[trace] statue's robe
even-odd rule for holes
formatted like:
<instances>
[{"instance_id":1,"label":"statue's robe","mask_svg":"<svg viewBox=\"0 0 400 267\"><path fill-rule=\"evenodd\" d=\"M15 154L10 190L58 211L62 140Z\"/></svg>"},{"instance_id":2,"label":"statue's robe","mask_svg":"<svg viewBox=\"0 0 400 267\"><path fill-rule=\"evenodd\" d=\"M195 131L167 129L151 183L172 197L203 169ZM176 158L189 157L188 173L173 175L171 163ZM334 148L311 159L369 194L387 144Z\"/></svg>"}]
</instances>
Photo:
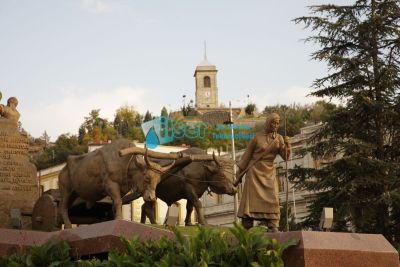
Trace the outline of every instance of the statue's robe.
<instances>
[{"instance_id":1,"label":"statue's robe","mask_svg":"<svg viewBox=\"0 0 400 267\"><path fill-rule=\"evenodd\" d=\"M269 153L265 154L262 158L249 168L246 173L244 186L238 212L238 217L248 217L260 220L265 219L279 221L280 214L279 199L279 191L278 178L276 177L275 168L273 163L275 158L278 154L286 160L286 152L284 141L282 136L276 133L274 138L273 133L264 133L257 133L249 144L238 165L241 170L245 170L247 166L252 164L259 156L267 152L265 151L270 149Z\"/></svg>"}]
</instances>

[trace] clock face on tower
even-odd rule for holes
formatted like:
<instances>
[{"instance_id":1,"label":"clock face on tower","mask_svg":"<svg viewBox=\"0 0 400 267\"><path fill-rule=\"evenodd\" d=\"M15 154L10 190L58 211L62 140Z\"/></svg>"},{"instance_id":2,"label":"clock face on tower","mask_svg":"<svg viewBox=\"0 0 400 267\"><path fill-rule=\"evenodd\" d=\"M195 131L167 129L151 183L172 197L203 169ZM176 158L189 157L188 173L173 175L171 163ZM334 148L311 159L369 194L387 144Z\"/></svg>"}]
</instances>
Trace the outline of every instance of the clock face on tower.
<instances>
[{"instance_id":1,"label":"clock face on tower","mask_svg":"<svg viewBox=\"0 0 400 267\"><path fill-rule=\"evenodd\" d=\"M208 90L204 92L205 96L206 97L210 97L211 94L210 91L209 92Z\"/></svg>"}]
</instances>

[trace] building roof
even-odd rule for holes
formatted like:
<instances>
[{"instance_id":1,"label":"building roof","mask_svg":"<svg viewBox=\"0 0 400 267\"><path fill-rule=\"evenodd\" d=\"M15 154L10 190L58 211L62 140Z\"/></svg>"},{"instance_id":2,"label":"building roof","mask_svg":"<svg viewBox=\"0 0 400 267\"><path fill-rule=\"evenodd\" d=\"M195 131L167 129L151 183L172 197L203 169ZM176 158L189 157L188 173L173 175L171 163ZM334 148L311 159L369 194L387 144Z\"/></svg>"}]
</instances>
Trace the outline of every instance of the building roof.
<instances>
[{"instance_id":1,"label":"building roof","mask_svg":"<svg viewBox=\"0 0 400 267\"><path fill-rule=\"evenodd\" d=\"M212 64L208 61L207 57L205 56L203 60L196 66L196 71L201 70L216 70L216 66Z\"/></svg>"},{"instance_id":2,"label":"building roof","mask_svg":"<svg viewBox=\"0 0 400 267\"><path fill-rule=\"evenodd\" d=\"M196 66L214 66L214 65L210 63L206 57Z\"/></svg>"}]
</instances>

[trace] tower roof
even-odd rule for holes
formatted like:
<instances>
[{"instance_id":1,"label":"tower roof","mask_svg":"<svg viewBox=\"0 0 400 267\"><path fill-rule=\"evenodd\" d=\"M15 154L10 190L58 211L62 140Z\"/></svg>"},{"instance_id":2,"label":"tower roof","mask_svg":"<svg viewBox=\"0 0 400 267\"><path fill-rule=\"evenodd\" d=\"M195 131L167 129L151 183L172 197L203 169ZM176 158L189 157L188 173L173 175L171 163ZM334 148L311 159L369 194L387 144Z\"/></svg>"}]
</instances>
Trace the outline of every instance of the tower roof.
<instances>
[{"instance_id":1,"label":"tower roof","mask_svg":"<svg viewBox=\"0 0 400 267\"><path fill-rule=\"evenodd\" d=\"M208 60L206 57L196 66L213 66Z\"/></svg>"},{"instance_id":2,"label":"tower roof","mask_svg":"<svg viewBox=\"0 0 400 267\"><path fill-rule=\"evenodd\" d=\"M216 66L212 64L208 61L207 57L203 57L205 58L196 66L196 71L201 70L216 70Z\"/></svg>"}]
</instances>

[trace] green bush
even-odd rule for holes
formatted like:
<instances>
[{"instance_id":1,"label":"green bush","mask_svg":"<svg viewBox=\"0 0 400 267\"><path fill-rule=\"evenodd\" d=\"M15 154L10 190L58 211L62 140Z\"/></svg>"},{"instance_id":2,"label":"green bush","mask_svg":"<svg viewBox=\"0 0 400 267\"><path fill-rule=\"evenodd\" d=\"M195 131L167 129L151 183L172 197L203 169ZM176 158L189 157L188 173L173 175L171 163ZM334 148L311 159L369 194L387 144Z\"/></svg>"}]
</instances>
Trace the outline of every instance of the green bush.
<instances>
[{"instance_id":1,"label":"green bush","mask_svg":"<svg viewBox=\"0 0 400 267\"><path fill-rule=\"evenodd\" d=\"M45 267L63 267L76 266L70 257L70 247L67 242L62 241L54 245L52 242L48 242L38 247L33 247L30 249L29 254L20 256L14 254L9 257L5 259L0 259L0 266L19 267Z\"/></svg>"},{"instance_id":2,"label":"green bush","mask_svg":"<svg viewBox=\"0 0 400 267\"><path fill-rule=\"evenodd\" d=\"M174 230L175 240L164 237L156 241L151 240L141 243L138 237L128 240L124 238L121 239L126 248L125 253L114 250L110 251L107 260L101 261L97 259L87 260L74 260L70 258L70 247L65 241L57 244L47 243L39 247L33 247L28 255L21 256L13 255L5 259L0 260L0 266L25 267L40 267L44 266L61 267L77 266L82 267L97 267L101 266L118 267L139 266L143 267L150 266L166 267L173 266L258 266L269 266L274 267L283 266L282 254L288 247L298 245L296 239L280 245L276 240L267 238L264 229L256 227L248 231L239 224L235 224L230 230L231 234L212 228L199 227L199 231L194 236L186 237L178 230Z\"/></svg>"}]
</instances>

